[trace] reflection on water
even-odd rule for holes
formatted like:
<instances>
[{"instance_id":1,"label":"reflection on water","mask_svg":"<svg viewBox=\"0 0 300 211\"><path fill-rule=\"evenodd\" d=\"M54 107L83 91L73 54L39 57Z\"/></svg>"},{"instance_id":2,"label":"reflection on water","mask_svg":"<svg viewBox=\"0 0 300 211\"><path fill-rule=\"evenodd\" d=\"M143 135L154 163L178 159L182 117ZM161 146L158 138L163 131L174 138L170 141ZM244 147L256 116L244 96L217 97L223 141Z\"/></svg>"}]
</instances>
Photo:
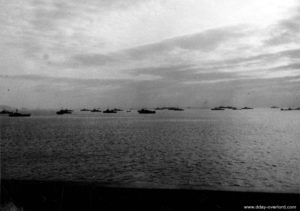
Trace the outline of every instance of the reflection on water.
<instances>
[{"instance_id":1,"label":"reflection on water","mask_svg":"<svg viewBox=\"0 0 300 211\"><path fill-rule=\"evenodd\" d=\"M284 112L268 109L257 109L249 111L228 111L188 110L183 112L161 111L154 115L140 115L135 112L128 113L108 114L88 113L78 112L70 116L41 115L28 118L16 118L0 117L1 141L1 173L3 178L50 180L96 181L103 184L140 187L168 187L212 189L229 189L248 190L300 192L300 111Z\"/></svg>"}]
</instances>

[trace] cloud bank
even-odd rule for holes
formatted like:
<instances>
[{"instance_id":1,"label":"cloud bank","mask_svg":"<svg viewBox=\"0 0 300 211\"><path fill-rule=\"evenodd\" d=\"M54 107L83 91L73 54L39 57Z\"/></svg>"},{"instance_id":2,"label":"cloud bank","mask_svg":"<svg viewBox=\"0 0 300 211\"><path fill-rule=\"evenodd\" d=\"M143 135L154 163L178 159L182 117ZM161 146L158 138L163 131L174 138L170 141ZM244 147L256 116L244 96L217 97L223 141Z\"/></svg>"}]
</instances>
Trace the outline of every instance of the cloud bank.
<instances>
[{"instance_id":1,"label":"cloud bank","mask_svg":"<svg viewBox=\"0 0 300 211\"><path fill-rule=\"evenodd\" d=\"M72 107L116 105L126 107L177 105L184 106L214 106L220 104L230 104L260 106L267 106L275 104L282 106L300 106L300 88L298 83L300 79L300 7L297 1L255 1L251 4L235 0L231 0L225 3L221 1L153 1L88 1L26 1L15 0L1 3L5 6L0 8L0 46L3 52L0 58L0 104L8 104L16 107L20 106L48 108L67 105Z\"/></svg>"}]
</instances>

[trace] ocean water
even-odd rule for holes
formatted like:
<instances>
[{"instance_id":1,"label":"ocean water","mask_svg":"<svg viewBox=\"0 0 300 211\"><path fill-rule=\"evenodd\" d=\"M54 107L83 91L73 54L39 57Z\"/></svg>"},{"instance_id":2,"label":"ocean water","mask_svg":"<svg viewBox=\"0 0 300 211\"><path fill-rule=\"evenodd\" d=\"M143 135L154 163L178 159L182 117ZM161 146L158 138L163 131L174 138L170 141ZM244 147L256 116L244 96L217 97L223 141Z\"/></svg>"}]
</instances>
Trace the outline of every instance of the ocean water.
<instances>
[{"instance_id":1,"label":"ocean water","mask_svg":"<svg viewBox=\"0 0 300 211\"><path fill-rule=\"evenodd\" d=\"M230 110L220 111L204 110L166 111L159 111L154 115L142 115L132 111L131 113L121 112L117 114L109 114L82 112L76 112L71 115L34 115L28 118L11 118L0 115L1 161L1 177L8 179L56 180L97 182L103 185L129 187L158 188L175 188L283 192L300 192L300 111L291 111L283 112L276 109L261 109L234 111Z\"/></svg>"}]
</instances>

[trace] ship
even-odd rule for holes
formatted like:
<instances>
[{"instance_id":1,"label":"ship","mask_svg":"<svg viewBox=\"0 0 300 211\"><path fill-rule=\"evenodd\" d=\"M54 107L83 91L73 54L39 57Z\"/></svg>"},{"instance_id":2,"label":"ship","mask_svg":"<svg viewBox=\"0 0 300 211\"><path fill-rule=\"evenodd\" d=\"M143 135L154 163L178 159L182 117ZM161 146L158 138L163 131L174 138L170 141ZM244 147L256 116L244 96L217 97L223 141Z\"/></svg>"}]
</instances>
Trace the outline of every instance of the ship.
<instances>
[{"instance_id":1,"label":"ship","mask_svg":"<svg viewBox=\"0 0 300 211\"><path fill-rule=\"evenodd\" d=\"M58 111L55 113L58 115L68 114L72 114L73 110L66 109L62 109Z\"/></svg>"},{"instance_id":2,"label":"ship","mask_svg":"<svg viewBox=\"0 0 300 211\"><path fill-rule=\"evenodd\" d=\"M175 107L169 107L168 110L177 111L184 111L184 109L183 108Z\"/></svg>"},{"instance_id":3,"label":"ship","mask_svg":"<svg viewBox=\"0 0 300 211\"><path fill-rule=\"evenodd\" d=\"M284 108L279 109L282 111L292 111L293 109L289 107L289 108L286 109Z\"/></svg>"},{"instance_id":4,"label":"ship","mask_svg":"<svg viewBox=\"0 0 300 211\"><path fill-rule=\"evenodd\" d=\"M117 110L113 109L107 109L102 112L104 113L117 113Z\"/></svg>"},{"instance_id":5,"label":"ship","mask_svg":"<svg viewBox=\"0 0 300 211\"><path fill-rule=\"evenodd\" d=\"M10 111L3 109L5 110L0 111L0 114L9 114L14 113Z\"/></svg>"},{"instance_id":6,"label":"ship","mask_svg":"<svg viewBox=\"0 0 300 211\"><path fill-rule=\"evenodd\" d=\"M224 108L218 107L214 107L216 108L212 108L211 110L226 110Z\"/></svg>"},{"instance_id":7,"label":"ship","mask_svg":"<svg viewBox=\"0 0 300 211\"><path fill-rule=\"evenodd\" d=\"M288 107L290 108L282 108L279 110L283 111L287 111L300 110L300 107L294 108Z\"/></svg>"},{"instance_id":8,"label":"ship","mask_svg":"<svg viewBox=\"0 0 300 211\"><path fill-rule=\"evenodd\" d=\"M157 112L155 111L146 109L145 109L138 110L138 113L141 114L154 114Z\"/></svg>"},{"instance_id":9,"label":"ship","mask_svg":"<svg viewBox=\"0 0 300 211\"><path fill-rule=\"evenodd\" d=\"M217 108L226 109L237 110L237 108L233 106L220 106Z\"/></svg>"},{"instance_id":10,"label":"ship","mask_svg":"<svg viewBox=\"0 0 300 211\"><path fill-rule=\"evenodd\" d=\"M253 109L252 108L248 107L245 107L241 109L236 108L238 107L230 106L220 106L218 107L213 108L210 110L227 110L225 109L236 110L249 109Z\"/></svg>"},{"instance_id":11,"label":"ship","mask_svg":"<svg viewBox=\"0 0 300 211\"><path fill-rule=\"evenodd\" d=\"M184 111L184 109L183 108L175 107L156 107L155 110L165 110L180 111Z\"/></svg>"},{"instance_id":12,"label":"ship","mask_svg":"<svg viewBox=\"0 0 300 211\"><path fill-rule=\"evenodd\" d=\"M252 109L254 108L248 107L242 107L244 108L240 108L244 110Z\"/></svg>"},{"instance_id":13,"label":"ship","mask_svg":"<svg viewBox=\"0 0 300 211\"><path fill-rule=\"evenodd\" d=\"M155 108L155 110L166 110L168 108L164 107L159 107Z\"/></svg>"},{"instance_id":14,"label":"ship","mask_svg":"<svg viewBox=\"0 0 300 211\"><path fill-rule=\"evenodd\" d=\"M29 117L32 115L30 114L19 113L17 109L16 112L13 112L9 113L9 117Z\"/></svg>"},{"instance_id":15,"label":"ship","mask_svg":"<svg viewBox=\"0 0 300 211\"><path fill-rule=\"evenodd\" d=\"M271 106L270 108L275 109L280 108L276 106Z\"/></svg>"},{"instance_id":16,"label":"ship","mask_svg":"<svg viewBox=\"0 0 300 211\"><path fill-rule=\"evenodd\" d=\"M99 109L93 109L89 112L101 112L101 110Z\"/></svg>"},{"instance_id":17,"label":"ship","mask_svg":"<svg viewBox=\"0 0 300 211\"><path fill-rule=\"evenodd\" d=\"M79 110L82 111L90 111L90 109L82 108L84 109Z\"/></svg>"}]
</instances>

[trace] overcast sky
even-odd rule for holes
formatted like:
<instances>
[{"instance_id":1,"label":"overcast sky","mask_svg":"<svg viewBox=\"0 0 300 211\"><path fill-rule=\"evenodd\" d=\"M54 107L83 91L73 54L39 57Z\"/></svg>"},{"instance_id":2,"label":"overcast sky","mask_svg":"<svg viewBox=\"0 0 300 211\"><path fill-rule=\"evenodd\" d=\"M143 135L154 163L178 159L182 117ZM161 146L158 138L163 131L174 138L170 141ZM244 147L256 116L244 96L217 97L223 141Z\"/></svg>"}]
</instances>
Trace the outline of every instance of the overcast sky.
<instances>
[{"instance_id":1,"label":"overcast sky","mask_svg":"<svg viewBox=\"0 0 300 211\"><path fill-rule=\"evenodd\" d=\"M0 0L0 104L27 108L94 107L112 106L117 107L196 106L202 107L222 105L249 106L300 106L300 5L298 0L142 0L71 0L67 1L55 0Z\"/></svg>"}]
</instances>

